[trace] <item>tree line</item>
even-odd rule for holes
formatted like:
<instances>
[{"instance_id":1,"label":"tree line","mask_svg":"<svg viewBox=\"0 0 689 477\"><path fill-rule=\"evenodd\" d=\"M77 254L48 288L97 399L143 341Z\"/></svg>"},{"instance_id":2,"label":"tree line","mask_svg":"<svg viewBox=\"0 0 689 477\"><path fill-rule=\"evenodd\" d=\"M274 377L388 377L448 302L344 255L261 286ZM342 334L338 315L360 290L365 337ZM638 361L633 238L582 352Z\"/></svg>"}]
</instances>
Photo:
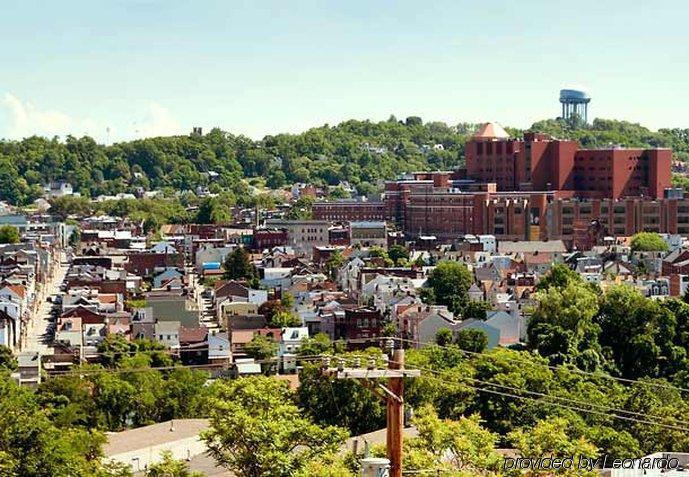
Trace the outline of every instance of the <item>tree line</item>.
<instances>
[{"instance_id":1,"label":"tree line","mask_svg":"<svg viewBox=\"0 0 689 477\"><path fill-rule=\"evenodd\" d=\"M379 122L351 120L332 126L327 124L298 134L280 134L267 136L260 140L234 135L216 128L204 135L194 135L150 138L107 145L98 144L92 138L68 136L64 141L55 138L31 137L21 140L0 140L0 200L24 206L42 195L45 183L61 180L69 181L76 191L87 197L145 190L179 191L207 187L213 192L228 192L239 198L247 195L248 185L243 179L254 179L273 189L301 181L317 185L335 185L348 180L362 195L380 191L382 180L393 179L402 173L418 170L448 170L464 164L464 143L477 128L476 124L462 123L453 126L440 122L423 122L418 116L399 120L391 116L388 120ZM558 119L535 122L531 130L580 141L583 147L604 147L614 144L637 147L672 147L678 160L689 161L689 129L663 129L653 132L637 124L620 121L596 119L591 125L573 124ZM513 136L521 135L521 130L508 129Z\"/></svg>"}]
</instances>

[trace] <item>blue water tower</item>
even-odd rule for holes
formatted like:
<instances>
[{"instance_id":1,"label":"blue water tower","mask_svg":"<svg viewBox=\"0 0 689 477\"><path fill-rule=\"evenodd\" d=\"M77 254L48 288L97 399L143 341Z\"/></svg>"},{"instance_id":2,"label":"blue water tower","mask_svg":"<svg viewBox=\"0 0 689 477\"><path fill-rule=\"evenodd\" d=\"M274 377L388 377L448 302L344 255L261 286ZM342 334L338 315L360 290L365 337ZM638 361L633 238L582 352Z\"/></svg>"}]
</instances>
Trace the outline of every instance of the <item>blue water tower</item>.
<instances>
[{"instance_id":1,"label":"blue water tower","mask_svg":"<svg viewBox=\"0 0 689 477\"><path fill-rule=\"evenodd\" d=\"M560 89L560 102L562 106L562 118L567 120L575 116L587 123L588 121L587 112L588 104L592 99L586 91L579 89Z\"/></svg>"}]
</instances>

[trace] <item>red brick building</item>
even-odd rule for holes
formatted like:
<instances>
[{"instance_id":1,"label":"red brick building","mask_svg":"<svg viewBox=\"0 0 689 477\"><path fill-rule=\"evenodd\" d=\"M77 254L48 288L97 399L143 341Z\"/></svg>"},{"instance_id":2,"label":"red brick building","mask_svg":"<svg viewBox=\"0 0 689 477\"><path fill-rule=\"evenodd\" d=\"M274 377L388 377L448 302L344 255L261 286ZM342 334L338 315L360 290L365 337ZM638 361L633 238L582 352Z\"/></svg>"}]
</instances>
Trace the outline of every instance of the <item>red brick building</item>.
<instances>
[{"instance_id":1,"label":"red brick building","mask_svg":"<svg viewBox=\"0 0 689 477\"><path fill-rule=\"evenodd\" d=\"M331 202L317 202L313 204L312 209L313 219L318 220L344 221L381 220L385 220L387 216L385 204L379 201L373 202L349 200Z\"/></svg>"},{"instance_id":2,"label":"red brick building","mask_svg":"<svg viewBox=\"0 0 689 477\"><path fill-rule=\"evenodd\" d=\"M382 317L379 310L365 307L359 307L357 308L346 308L344 311L344 316L338 314L330 316L324 316L323 330L329 335L332 340L344 339L355 343L363 347L368 343L374 342L382 334Z\"/></svg>"},{"instance_id":3,"label":"red brick building","mask_svg":"<svg viewBox=\"0 0 689 477\"><path fill-rule=\"evenodd\" d=\"M523 139L511 139L499 125L488 123L466 144L467 176L479 182L496 183L498 191L534 190L539 191L568 191L573 196L583 198L609 198L616 199L633 196L643 196L661 198L665 189L671 186L670 166L672 154L670 149L632 149L618 148L582 150L575 141L554 140L543 134L525 133Z\"/></svg>"},{"instance_id":4,"label":"red brick building","mask_svg":"<svg viewBox=\"0 0 689 477\"><path fill-rule=\"evenodd\" d=\"M157 253L145 251L143 252L132 252L128 254L127 262L124 265L124 269L131 273L141 276L149 276L153 274L155 270L170 267L182 267L184 264L183 255L179 253Z\"/></svg>"},{"instance_id":5,"label":"red brick building","mask_svg":"<svg viewBox=\"0 0 689 477\"><path fill-rule=\"evenodd\" d=\"M286 230L278 229L262 228L264 229L254 229L253 234L253 249L258 250L271 249L275 247L287 245L288 237Z\"/></svg>"},{"instance_id":6,"label":"red brick building","mask_svg":"<svg viewBox=\"0 0 689 477\"><path fill-rule=\"evenodd\" d=\"M592 221L597 221L597 232L612 235L630 235L642 230L675 233L689 233L689 202L680 197L664 198L665 191L671 186L671 149L630 149L616 148L584 150L574 141L555 140L543 134L525 133L522 139L512 139L499 125L488 123L466 144L466 168L450 172L418 172L396 181L386 182L383 203L340 202L314 204L314 215L321 219L349 221L374 219L382 215L384 219L395 222L407 237L434 236L441 241L452 240L463 234L491 234L502 240L536 240L559 239L588 243L592 239L590 227Z\"/></svg>"}]
</instances>

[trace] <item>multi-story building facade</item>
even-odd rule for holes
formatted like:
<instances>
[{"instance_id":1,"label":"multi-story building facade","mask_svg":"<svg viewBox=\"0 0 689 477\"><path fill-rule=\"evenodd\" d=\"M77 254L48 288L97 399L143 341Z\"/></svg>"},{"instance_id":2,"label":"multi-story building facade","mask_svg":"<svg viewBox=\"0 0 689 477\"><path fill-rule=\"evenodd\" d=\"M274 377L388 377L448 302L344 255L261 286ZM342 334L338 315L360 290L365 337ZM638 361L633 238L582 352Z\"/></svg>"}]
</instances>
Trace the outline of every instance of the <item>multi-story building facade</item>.
<instances>
[{"instance_id":1,"label":"multi-story building facade","mask_svg":"<svg viewBox=\"0 0 689 477\"><path fill-rule=\"evenodd\" d=\"M500 126L488 123L466 144L466 168L450 172L420 172L386 184L382 206L386 220L392 221L410 238L421 236L434 236L441 241L453 240L463 234L491 234L500 240L538 240L559 239L584 242L590 239L593 221L598 234L629 235L644 230L673 233L689 233L689 200L685 201L682 194L668 194L671 183L670 167L672 154L670 149L633 149L617 148L584 150L574 141L555 140L543 134L525 133L523 139L511 139ZM368 215L358 216L358 208L322 203L319 210L332 210L332 214L321 213L321 217L331 220L368 220Z\"/></svg>"},{"instance_id":2,"label":"multi-story building facade","mask_svg":"<svg viewBox=\"0 0 689 477\"><path fill-rule=\"evenodd\" d=\"M522 191L526 190L545 191L566 191L573 196L581 198L607 198L618 199L632 196L663 197L664 189L670 187L671 180L670 167L672 154L670 149L630 149L624 148L590 149L582 150L575 141L552 140L547 134L525 133L523 139L509 139L500 126L487 124L466 144L467 176L479 182L496 183L498 191Z\"/></svg>"},{"instance_id":3,"label":"multi-story building facade","mask_svg":"<svg viewBox=\"0 0 689 477\"><path fill-rule=\"evenodd\" d=\"M329 230L331 223L325 220L292 220L270 219L266 222L269 227L286 231L287 237L287 241L286 245L293 247L299 254L313 255L313 247L329 245Z\"/></svg>"},{"instance_id":4,"label":"multi-story building facade","mask_svg":"<svg viewBox=\"0 0 689 477\"><path fill-rule=\"evenodd\" d=\"M332 202L318 202L313 204L312 209L312 215L315 220L348 221L358 221L362 220L373 221L385 220L387 216L385 205L382 201L369 201L341 200Z\"/></svg>"},{"instance_id":5,"label":"multi-story building facade","mask_svg":"<svg viewBox=\"0 0 689 477\"><path fill-rule=\"evenodd\" d=\"M354 221L350 223L350 243L355 246L358 245L362 247L376 247L387 248L387 229L385 221Z\"/></svg>"}]
</instances>

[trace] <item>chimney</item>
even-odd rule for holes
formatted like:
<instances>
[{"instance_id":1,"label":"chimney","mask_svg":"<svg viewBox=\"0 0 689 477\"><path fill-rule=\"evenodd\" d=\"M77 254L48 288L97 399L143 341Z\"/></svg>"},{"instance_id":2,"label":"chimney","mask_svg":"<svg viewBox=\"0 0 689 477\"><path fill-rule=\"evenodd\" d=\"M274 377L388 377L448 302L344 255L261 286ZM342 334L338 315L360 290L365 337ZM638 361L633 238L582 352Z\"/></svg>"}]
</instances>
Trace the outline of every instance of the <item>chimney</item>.
<instances>
[{"instance_id":1,"label":"chimney","mask_svg":"<svg viewBox=\"0 0 689 477\"><path fill-rule=\"evenodd\" d=\"M433 186L436 188L448 188L449 186L449 174L445 173L434 173L433 176Z\"/></svg>"}]
</instances>

